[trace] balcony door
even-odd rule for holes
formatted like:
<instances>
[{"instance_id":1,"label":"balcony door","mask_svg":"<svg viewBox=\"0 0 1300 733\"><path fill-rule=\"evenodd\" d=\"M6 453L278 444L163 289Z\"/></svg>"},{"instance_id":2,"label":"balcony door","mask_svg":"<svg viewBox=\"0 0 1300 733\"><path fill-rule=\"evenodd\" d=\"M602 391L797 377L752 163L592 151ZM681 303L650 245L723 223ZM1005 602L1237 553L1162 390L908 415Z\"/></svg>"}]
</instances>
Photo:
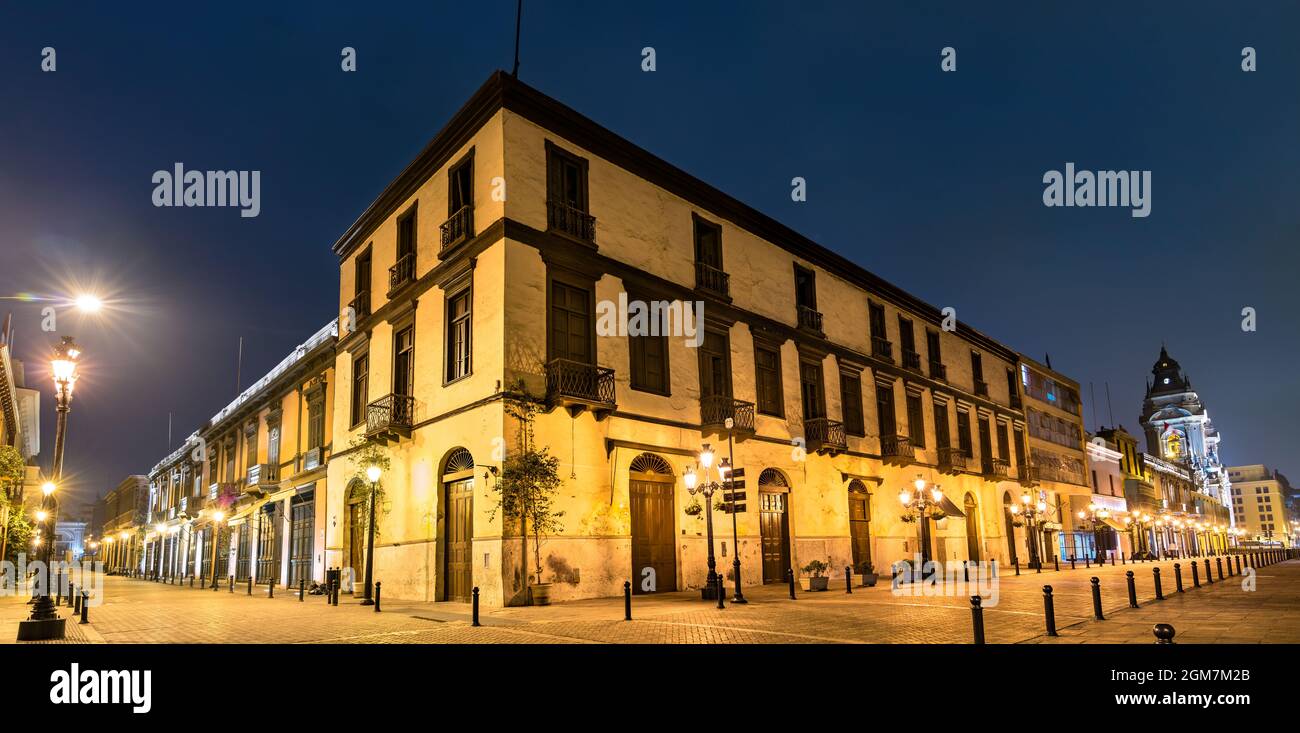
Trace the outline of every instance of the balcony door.
<instances>
[{"instance_id":1,"label":"balcony door","mask_svg":"<svg viewBox=\"0 0 1300 733\"><path fill-rule=\"evenodd\" d=\"M801 389L801 396L805 420L825 417L825 408L821 364L804 360L800 365Z\"/></svg>"},{"instance_id":2,"label":"balcony door","mask_svg":"<svg viewBox=\"0 0 1300 733\"><path fill-rule=\"evenodd\" d=\"M716 331L706 330L703 340L699 349L700 363L701 397L730 397L732 393L729 358L729 345L727 335Z\"/></svg>"},{"instance_id":3,"label":"balcony door","mask_svg":"<svg viewBox=\"0 0 1300 733\"><path fill-rule=\"evenodd\" d=\"M553 279L551 286L549 356L551 360L564 359L583 364L593 364L592 333L593 324L592 317L591 294L589 290Z\"/></svg>"}]
</instances>

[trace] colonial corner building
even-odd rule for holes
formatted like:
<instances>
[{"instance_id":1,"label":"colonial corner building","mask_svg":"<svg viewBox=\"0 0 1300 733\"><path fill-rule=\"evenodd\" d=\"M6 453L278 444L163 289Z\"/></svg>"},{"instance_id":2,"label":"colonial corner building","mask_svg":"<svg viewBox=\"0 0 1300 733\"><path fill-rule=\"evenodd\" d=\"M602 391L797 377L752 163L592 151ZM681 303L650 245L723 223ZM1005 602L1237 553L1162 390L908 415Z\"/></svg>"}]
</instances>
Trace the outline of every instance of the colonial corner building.
<instances>
[{"instance_id":1,"label":"colonial corner building","mask_svg":"<svg viewBox=\"0 0 1300 733\"><path fill-rule=\"evenodd\" d=\"M355 458L375 449L388 458L376 504L373 574L387 598L465 602L475 587L488 607L526 603L536 550L553 600L617 595L629 580L637 593L700 588L706 575L706 506L687 493L683 479L705 443L746 473L745 499L734 515L715 513L715 551L722 571L738 556L746 584L781 582L814 560L828 563L834 575L890 572L894 563L920 555L948 561L1049 562L1063 556L1135 551L1139 530L1121 521L1146 469L1116 435L1086 441L1076 381L961 322L946 329L941 311L638 147L502 72L492 76L333 246L340 264L339 316L151 471L149 509L134 570L292 584L321 582L333 568L359 580L367 560L369 487ZM507 402L535 400L534 442L559 460L558 530L543 534L539 548L497 509L503 458L516 447L520 427ZM703 305L702 334L598 335L597 313L624 300ZM942 518L907 522L898 494L919 478L942 489ZM1109 524L1085 523L1078 514L1099 505L1109 509ZM1103 485L1089 467L1108 462ZM1043 507L1031 523L1020 506Z\"/></svg>"}]
</instances>

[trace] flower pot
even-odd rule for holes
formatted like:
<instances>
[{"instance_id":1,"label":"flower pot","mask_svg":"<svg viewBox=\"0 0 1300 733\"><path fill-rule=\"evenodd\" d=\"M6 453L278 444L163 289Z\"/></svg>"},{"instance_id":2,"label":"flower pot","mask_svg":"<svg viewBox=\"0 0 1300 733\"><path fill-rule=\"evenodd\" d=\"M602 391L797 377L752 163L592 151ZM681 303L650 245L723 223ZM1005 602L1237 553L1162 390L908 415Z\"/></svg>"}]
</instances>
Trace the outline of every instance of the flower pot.
<instances>
[{"instance_id":1,"label":"flower pot","mask_svg":"<svg viewBox=\"0 0 1300 733\"><path fill-rule=\"evenodd\" d=\"M829 577L825 576L818 577L809 577L809 591L824 591L828 590L829 582Z\"/></svg>"},{"instance_id":2,"label":"flower pot","mask_svg":"<svg viewBox=\"0 0 1300 733\"><path fill-rule=\"evenodd\" d=\"M551 583L538 583L529 585L531 604L537 606L546 606L550 604Z\"/></svg>"},{"instance_id":3,"label":"flower pot","mask_svg":"<svg viewBox=\"0 0 1300 733\"><path fill-rule=\"evenodd\" d=\"M875 587L877 580L877 575L873 572L862 574L862 585L866 587Z\"/></svg>"}]
</instances>

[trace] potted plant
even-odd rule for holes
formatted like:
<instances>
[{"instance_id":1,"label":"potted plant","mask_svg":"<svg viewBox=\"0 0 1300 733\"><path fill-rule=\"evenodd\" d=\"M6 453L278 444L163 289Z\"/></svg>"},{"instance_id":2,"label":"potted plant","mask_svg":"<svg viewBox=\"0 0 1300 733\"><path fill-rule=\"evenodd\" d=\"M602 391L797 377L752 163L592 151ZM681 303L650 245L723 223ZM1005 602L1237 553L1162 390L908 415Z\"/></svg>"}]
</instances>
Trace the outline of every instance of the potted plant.
<instances>
[{"instance_id":1,"label":"potted plant","mask_svg":"<svg viewBox=\"0 0 1300 733\"><path fill-rule=\"evenodd\" d=\"M868 562L861 567L860 573L862 580L862 585L866 587L874 587L878 579L872 563Z\"/></svg>"},{"instance_id":2,"label":"potted plant","mask_svg":"<svg viewBox=\"0 0 1300 733\"><path fill-rule=\"evenodd\" d=\"M561 531L562 525L559 520L565 513L554 508L555 496L562 483L558 473L559 459L549 454L548 446L536 447L533 434L533 421L539 402L524 391L523 381L519 380L511 387L511 396L505 402L506 412L519 421L518 449L508 454L503 462L500 475L493 486L498 495L493 517L499 509L506 518L518 521L525 543L531 537L534 570L529 579L529 598L532 605L550 605L551 583L542 581L541 536Z\"/></svg>"},{"instance_id":3,"label":"potted plant","mask_svg":"<svg viewBox=\"0 0 1300 733\"><path fill-rule=\"evenodd\" d=\"M801 569L809 575L809 591L824 591L828 590L829 578L827 574L830 568L829 564L820 560L813 560Z\"/></svg>"},{"instance_id":4,"label":"potted plant","mask_svg":"<svg viewBox=\"0 0 1300 733\"><path fill-rule=\"evenodd\" d=\"M697 498L692 497L691 502L684 507L683 511L688 516L701 516L703 509Z\"/></svg>"}]
</instances>

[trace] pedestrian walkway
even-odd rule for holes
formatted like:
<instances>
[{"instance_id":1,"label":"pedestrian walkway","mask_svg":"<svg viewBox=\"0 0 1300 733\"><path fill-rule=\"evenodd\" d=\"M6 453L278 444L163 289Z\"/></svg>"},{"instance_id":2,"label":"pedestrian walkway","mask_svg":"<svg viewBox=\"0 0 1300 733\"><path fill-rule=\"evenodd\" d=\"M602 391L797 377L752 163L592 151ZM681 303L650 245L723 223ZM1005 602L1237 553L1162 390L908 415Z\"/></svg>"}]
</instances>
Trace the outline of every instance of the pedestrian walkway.
<instances>
[{"instance_id":1,"label":"pedestrian walkway","mask_svg":"<svg viewBox=\"0 0 1300 733\"><path fill-rule=\"evenodd\" d=\"M971 643L973 639L969 592L956 597L893 594L886 578L875 588L856 587L848 594L843 584L816 594L799 588L793 601L785 584L746 588L747 604L704 602L697 591L633 597L633 622L624 621L623 598L584 600L547 606L483 610L480 627L471 626L471 606L461 603L384 602L381 614L345 595L335 608L322 596L298 596L281 588L271 598L264 587L208 590L118 577L104 578L102 605L90 608L88 626L69 621L69 643L645 643L649 644L702 643ZM1179 642L1300 642L1300 560L1263 567L1253 576L1254 590L1243 590L1243 579L1224 563L1224 579L1219 581L1218 560L1211 558L1212 585L1206 581L1204 559L1197 559L1199 588L1193 588L1190 559L1179 562L1185 592L1178 594L1173 561L1057 570L1002 572L995 597L985 597L984 624L987 643L1152 643L1151 625L1162 621L1176 626ZM0 644L13 642L18 622L29 611L25 598L0 597ZM1044 592L1051 585L1058 637L1045 637ZM1093 621L1091 577L1098 577L1105 621ZM1132 572L1139 609L1129 609L1127 573ZM1154 570L1159 568L1166 600L1155 601Z\"/></svg>"}]
</instances>

